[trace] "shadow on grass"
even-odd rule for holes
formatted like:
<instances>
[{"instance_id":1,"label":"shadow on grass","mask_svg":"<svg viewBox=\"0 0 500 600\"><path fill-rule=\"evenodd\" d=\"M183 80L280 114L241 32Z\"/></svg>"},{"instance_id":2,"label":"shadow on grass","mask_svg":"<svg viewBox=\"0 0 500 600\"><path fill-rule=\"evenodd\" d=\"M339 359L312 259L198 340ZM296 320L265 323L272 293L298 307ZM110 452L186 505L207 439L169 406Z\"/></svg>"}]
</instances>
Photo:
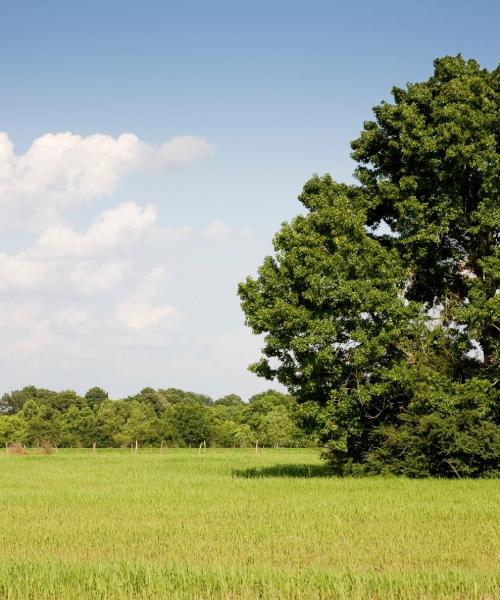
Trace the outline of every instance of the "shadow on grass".
<instances>
[{"instance_id":1,"label":"shadow on grass","mask_svg":"<svg viewBox=\"0 0 500 600\"><path fill-rule=\"evenodd\" d=\"M275 478L279 477L288 478L315 478L330 477L333 475L328 465L289 464L258 468L238 469L232 469L232 477L239 478L255 479L266 478Z\"/></svg>"}]
</instances>

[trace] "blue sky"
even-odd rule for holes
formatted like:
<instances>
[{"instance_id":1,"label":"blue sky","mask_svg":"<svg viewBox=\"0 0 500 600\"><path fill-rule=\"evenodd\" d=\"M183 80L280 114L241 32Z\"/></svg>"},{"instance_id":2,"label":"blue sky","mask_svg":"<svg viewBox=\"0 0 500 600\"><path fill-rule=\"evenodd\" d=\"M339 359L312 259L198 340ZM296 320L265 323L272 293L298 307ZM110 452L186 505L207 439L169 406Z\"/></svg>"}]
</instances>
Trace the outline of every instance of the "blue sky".
<instances>
[{"instance_id":1,"label":"blue sky","mask_svg":"<svg viewBox=\"0 0 500 600\"><path fill-rule=\"evenodd\" d=\"M428 78L434 57L458 53L477 59L485 68L496 68L500 54L500 5L496 2L260 2L127 2L25 2L3 4L0 28L0 66L3 82L0 98L0 131L7 133L0 148L0 315L2 391L29 384L83 391L93 385L102 385L117 397L150 385L157 387L177 386L217 395L235 391L245 397L270 385L247 373L244 366L258 355L259 342L245 330L235 291L238 281L254 271L270 248L273 232L300 210L296 198L305 180L314 172L331 172L336 179L349 181L353 168L348 145L371 115L371 107L390 96L390 87ZM132 133L134 138L118 138L123 133Z\"/></svg>"}]
</instances>

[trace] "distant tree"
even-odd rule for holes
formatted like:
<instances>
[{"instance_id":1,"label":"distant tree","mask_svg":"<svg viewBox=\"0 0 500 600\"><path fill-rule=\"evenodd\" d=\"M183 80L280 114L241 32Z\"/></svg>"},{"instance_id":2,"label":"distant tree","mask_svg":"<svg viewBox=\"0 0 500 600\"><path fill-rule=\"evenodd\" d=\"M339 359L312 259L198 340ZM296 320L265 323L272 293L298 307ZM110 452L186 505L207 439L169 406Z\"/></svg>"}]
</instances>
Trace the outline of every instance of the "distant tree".
<instances>
[{"instance_id":1,"label":"distant tree","mask_svg":"<svg viewBox=\"0 0 500 600\"><path fill-rule=\"evenodd\" d=\"M229 394L227 395L222 397L218 399L214 402L215 405L232 406L239 406L243 404L243 399L242 401L241 397L236 394Z\"/></svg>"},{"instance_id":2,"label":"distant tree","mask_svg":"<svg viewBox=\"0 0 500 600\"><path fill-rule=\"evenodd\" d=\"M205 441L210 444L211 432L211 420L208 407L195 400L191 399L189 400L182 400L174 405L173 410L173 418L176 429L186 445L191 446L196 446Z\"/></svg>"},{"instance_id":3,"label":"distant tree","mask_svg":"<svg viewBox=\"0 0 500 600\"><path fill-rule=\"evenodd\" d=\"M212 445L226 447L247 447L260 440L261 445L311 445L311 439L293 426L297 404L291 396L270 390L256 395L247 403L234 393L212 402L209 396L174 389L157 391L152 388L144 388L140 393L113 402L101 388L91 388L83 398L72 391L56 392L30 387L7 394L9 407L13 397L17 406L23 400L23 406L13 415L0 414L0 439L5 443L17 442L33 445L49 442L62 447L91 447L94 443L99 447L129 446L137 441L141 446L157 446L163 443L169 446L196 446L204 441Z\"/></svg>"},{"instance_id":4,"label":"distant tree","mask_svg":"<svg viewBox=\"0 0 500 600\"><path fill-rule=\"evenodd\" d=\"M108 393L100 387L91 387L85 394L85 399L88 405L92 410L96 410L102 403L108 399Z\"/></svg>"},{"instance_id":5,"label":"distant tree","mask_svg":"<svg viewBox=\"0 0 500 600\"><path fill-rule=\"evenodd\" d=\"M128 418L120 430L115 434L114 439L119 445L126 446L132 444L136 441L142 445L158 445L160 436L159 433L159 421L154 409L151 405L134 400L128 405L129 413Z\"/></svg>"},{"instance_id":6,"label":"distant tree","mask_svg":"<svg viewBox=\"0 0 500 600\"><path fill-rule=\"evenodd\" d=\"M154 411L157 417L162 414L164 408L165 400L162 395L151 387L146 387L138 394L133 398L141 403L151 407Z\"/></svg>"},{"instance_id":7,"label":"distant tree","mask_svg":"<svg viewBox=\"0 0 500 600\"><path fill-rule=\"evenodd\" d=\"M41 411L40 406L35 400L31 399L25 402L22 408L22 417L28 421L29 421L35 418L39 415Z\"/></svg>"},{"instance_id":8,"label":"distant tree","mask_svg":"<svg viewBox=\"0 0 500 600\"><path fill-rule=\"evenodd\" d=\"M175 409L171 406L167 406L159 419L158 425L159 431L159 437L166 445L184 446L184 441L180 433L177 428L177 421L175 417Z\"/></svg>"},{"instance_id":9,"label":"distant tree","mask_svg":"<svg viewBox=\"0 0 500 600\"><path fill-rule=\"evenodd\" d=\"M28 437L26 429L26 422L24 418L18 414L10 415L11 416L0 415L0 446L4 446L7 444L17 443L24 444L28 443Z\"/></svg>"},{"instance_id":10,"label":"distant tree","mask_svg":"<svg viewBox=\"0 0 500 600\"><path fill-rule=\"evenodd\" d=\"M215 401L211 408L210 412L216 422L219 423L226 421L233 423L243 423L248 408L248 404L243 402L240 397L234 394L231 394Z\"/></svg>"},{"instance_id":11,"label":"distant tree","mask_svg":"<svg viewBox=\"0 0 500 600\"><path fill-rule=\"evenodd\" d=\"M248 447L254 445L257 438L255 432L251 429L249 425L227 420L220 420L213 425L212 432L212 444L221 447Z\"/></svg>"},{"instance_id":12,"label":"distant tree","mask_svg":"<svg viewBox=\"0 0 500 600\"><path fill-rule=\"evenodd\" d=\"M34 446L46 441L52 443L56 442L58 431L58 414L53 408L44 404L38 405L35 400L28 400L24 405L22 410L17 414L25 421L26 439L28 445Z\"/></svg>"},{"instance_id":13,"label":"distant tree","mask_svg":"<svg viewBox=\"0 0 500 600\"><path fill-rule=\"evenodd\" d=\"M208 405L212 404L213 400L210 396L204 394L200 394L175 388L159 389L158 392L165 401L170 404L175 404L182 401L187 400L191 400L196 401L200 403Z\"/></svg>"},{"instance_id":14,"label":"distant tree","mask_svg":"<svg viewBox=\"0 0 500 600\"><path fill-rule=\"evenodd\" d=\"M21 410L26 401L33 400L40 404L48 404L57 393L46 389L35 388L35 386L27 386L22 389L13 391L9 393L5 393L0 400L0 413L9 414L15 414Z\"/></svg>"},{"instance_id":15,"label":"distant tree","mask_svg":"<svg viewBox=\"0 0 500 600\"><path fill-rule=\"evenodd\" d=\"M15 391L10 393L4 393L0 399L0 414L8 414L6 415L14 414L20 411L23 405L26 401L26 397L22 396L18 391Z\"/></svg>"},{"instance_id":16,"label":"distant tree","mask_svg":"<svg viewBox=\"0 0 500 600\"><path fill-rule=\"evenodd\" d=\"M90 407L79 408L73 404L59 419L59 423L57 435L57 442L59 446L74 447L89 447L96 441L94 433L95 429L95 415Z\"/></svg>"},{"instance_id":17,"label":"distant tree","mask_svg":"<svg viewBox=\"0 0 500 600\"><path fill-rule=\"evenodd\" d=\"M72 406L79 408L83 408L87 405L86 401L73 390L65 390L51 395L46 399L43 402L46 406L59 412L65 412Z\"/></svg>"},{"instance_id":18,"label":"distant tree","mask_svg":"<svg viewBox=\"0 0 500 600\"><path fill-rule=\"evenodd\" d=\"M115 435L122 430L129 415L126 409L125 402L121 401L104 400L99 406L95 414L93 437L92 443L96 443L100 447L112 447L116 445L120 446L120 442L115 440Z\"/></svg>"},{"instance_id":19,"label":"distant tree","mask_svg":"<svg viewBox=\"0 0 500 600\"><path fill-rule=\"evenodd\" d=\"M259 440L260 444L269 446L286 447L295 446L298 435L297 427L293 421L288 410L283 406L279 406L261 417L258 428Z\"/></svg>"},{"instance_id":20,"label":"distant tree","mask_svg":"<svg viewBox=\"0 0 500 600\"><path fill-rule=\"evenodd\" d=\"M278 406L288 407L287 408L291 407L294 402L294 400L291 395L269 389L269 390L253 395L248 402L249 411L252 412L266 413L271 411Z\"/></svg>"}]
</instances>

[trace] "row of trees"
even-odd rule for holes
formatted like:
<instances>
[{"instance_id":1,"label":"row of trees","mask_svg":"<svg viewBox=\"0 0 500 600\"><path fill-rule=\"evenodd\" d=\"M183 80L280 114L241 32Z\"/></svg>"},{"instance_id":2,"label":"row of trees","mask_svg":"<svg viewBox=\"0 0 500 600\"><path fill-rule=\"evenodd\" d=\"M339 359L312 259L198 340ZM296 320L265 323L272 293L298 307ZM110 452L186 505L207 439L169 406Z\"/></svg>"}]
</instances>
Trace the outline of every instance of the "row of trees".
<instances>
[{"instance_id":1,"label":"row of trees","mask_svg":"<svg viewBox=\"0 0 500 600\"><path fill-rule=\"evenodd\" d=\"M291 222L284 224L274 239L275 254L265 258L257 277L250 277L238 287L247 324L265 339L262 358L250 368L261 377L282 382L303 406L304 425L321 429L327 459L337 473L393 473L414 476L462 476L499 475L500 450L500 68L489 71L459 56L436 60L434 74L426 81L392 89L393 100L374 107L374 120L365 122L361 136L352 143L358 185L337 184L330 175L316 176L306 183L300 198L304 211Z\"/></svg>"},{"instance_id":2,"label":"row of trees","mask_svg":"<svg viewBox=\"0 0 500 600\"><path fill-rule=\"evenodd\" d=\"M18 443L30 446L47 443L63 447L114 447L129 446L137 441L141 446L158 446L162 443L171 446L197 446L205 441L207 445L226 447L249 447L257 443L261 446L306 446L318 444L315 431L305 435L296 423L299 408L292 396L271 390L254 396L245 404L238 395L231 394L215 400L205 395L174 389L157 390L146 388L136 395L119 400L110 400L107 393L100 388L92 388L83 397L72 391L55 392L30 386L4 395L0 401L0 445Z\"/></svg>"}]
</instances>

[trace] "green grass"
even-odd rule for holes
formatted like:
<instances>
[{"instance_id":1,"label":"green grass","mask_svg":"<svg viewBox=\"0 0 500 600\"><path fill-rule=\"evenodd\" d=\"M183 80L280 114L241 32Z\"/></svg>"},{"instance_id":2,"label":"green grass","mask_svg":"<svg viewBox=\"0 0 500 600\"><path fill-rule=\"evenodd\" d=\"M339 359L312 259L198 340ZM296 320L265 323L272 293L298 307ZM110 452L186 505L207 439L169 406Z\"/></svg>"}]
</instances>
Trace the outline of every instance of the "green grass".
<instances>
[{"instance_id":1,"label":"green grass","mask_svg":"<svg viewBox=\"0 0 500 600\"><path fill-rule=\"evenodd\" d=\"M206 453L178 449L164 452L119 450L110 451L62 450L52 455L8 456L0 452L0 599L133 599L177 598L202 599L299 598L304 599L499 598L499 490L499 481L433 480L416 481L393 478L342 479L329 477L315 450L224 450L208 449Z\"/></svg>"}]
</instances>

